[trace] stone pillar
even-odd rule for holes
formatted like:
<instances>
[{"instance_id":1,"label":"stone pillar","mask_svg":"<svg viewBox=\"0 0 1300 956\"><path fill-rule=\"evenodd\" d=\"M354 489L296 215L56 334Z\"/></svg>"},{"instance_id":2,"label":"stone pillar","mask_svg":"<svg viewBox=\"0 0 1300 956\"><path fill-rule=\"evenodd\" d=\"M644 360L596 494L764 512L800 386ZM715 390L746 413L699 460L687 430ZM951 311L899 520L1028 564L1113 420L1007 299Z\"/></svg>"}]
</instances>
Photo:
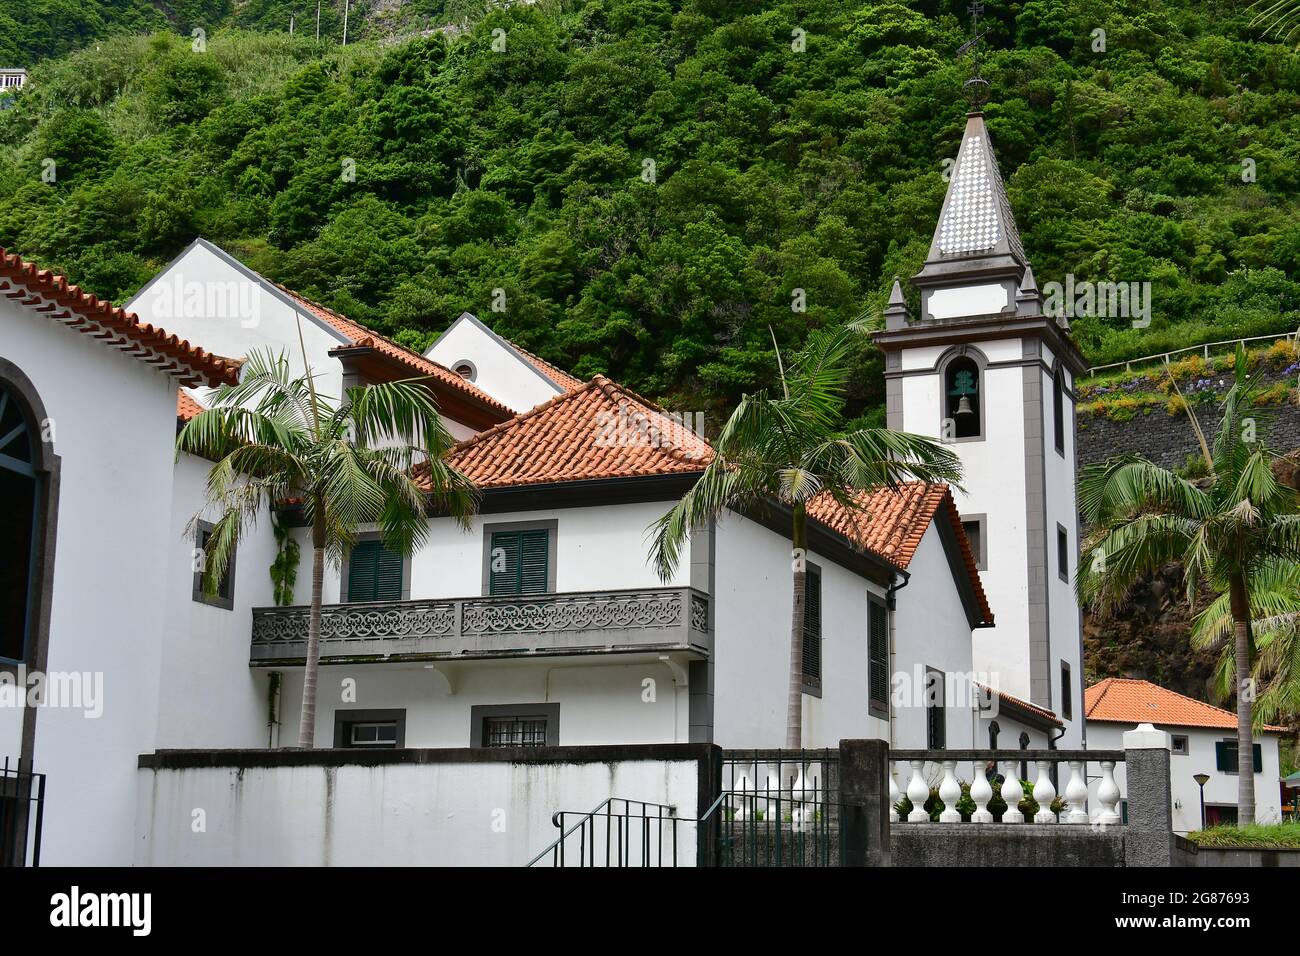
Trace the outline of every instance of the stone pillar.
<instances>
[{"instance_id":1,"label":"stone pillar","mask_svg":"<svg viewBox=\"0 0 1300 956\"><path fill-rule=\"evenodd\" d=\"M1170 867L1173 861L1174 839L1172 824L1172 801L1170 771L1170 737L1166 732L1157 730L1149 722L1123 734L1127 793L1127 824L1125 838L1125 866L1130 867Z\"/></svg>"},{"instance_id":2,"label":"stone pillar","mask_svg":"<svg viewBox=\"0 0 1300 956\"><path fill-rule=\"evenodd\" d=\"M889 752L887 742L879 740L841 740L839 761L841 862L843 866L891 867L888 770L889 766Z\"/></svg>"}]
</instances>

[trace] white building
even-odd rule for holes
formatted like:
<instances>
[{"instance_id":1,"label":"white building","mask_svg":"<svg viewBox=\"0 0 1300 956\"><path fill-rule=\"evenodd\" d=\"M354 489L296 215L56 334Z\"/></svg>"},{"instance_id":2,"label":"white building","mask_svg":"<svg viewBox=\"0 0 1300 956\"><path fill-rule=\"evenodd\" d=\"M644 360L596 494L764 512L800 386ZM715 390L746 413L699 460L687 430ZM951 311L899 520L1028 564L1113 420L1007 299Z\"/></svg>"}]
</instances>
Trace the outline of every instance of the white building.
<instances>
[{"instance_id":1,"label":"white building","mask_svg":"<svg viewBox=\"0 0 1300 956\"><path fill-rule=\"evenodd\" d=\"M27 70L20 68L0 68L0 92L21 89L26 85L28 77Z\"/></svg>"},{"instance_id":2,"label":"white building","mask_svg":"<svg viewBox=\"0 0 1300 956\"><path fill-rule=\"evenodd\" d=\"M982 114L970 113L926 263L912 281L920 294L920 314L910 318L901 285L896 281L877 343L885 353L888 426L950 441L964 463L964 492L955 493L961 520L973 542L997 626L973 634L974 665L1000 689L1053 713L1065 723L1061 746L1079 746L1083 740L1081 615L1072 587L1079 549L1073 380L1086 366L1063 321L1047 317L1015 224Z\"/></svg>"},{"instance_id":3,"label":"white building","mask_svg":"<svg viewBox=\"0 0 1300 956\"><path fill-rule=\"evenodd\" d=\"M1204 773L1205 825L1234 824L1237 820L1238 775L1236 714L1177 693L1144 680L1108 678L1086 689L1085 704L1089 744L1096 749L1120 749L1123 733L1138 723L1149 723L1170 736L1174 831L1181 833L1201 829L1201 789L1195 777ZM1268 727L1254 739L1256 822L1273 823L1281 821L1281 800L1278 737L1286 728ZM1122 792L1126 792L1122 763L1116 766L1115 775Z\"/></svg>"}]
</instances>

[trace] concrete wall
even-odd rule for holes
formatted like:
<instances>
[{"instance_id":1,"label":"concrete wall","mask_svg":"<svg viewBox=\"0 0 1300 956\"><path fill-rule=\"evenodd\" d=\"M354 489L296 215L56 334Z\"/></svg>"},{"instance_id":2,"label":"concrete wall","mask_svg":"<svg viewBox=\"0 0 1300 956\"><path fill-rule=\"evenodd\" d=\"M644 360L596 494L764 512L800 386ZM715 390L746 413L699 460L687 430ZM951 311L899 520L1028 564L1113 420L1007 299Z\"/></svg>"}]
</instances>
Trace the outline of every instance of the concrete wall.
<instances>
[{"instance_id":1,"label":"concrete wall","mask_svg":"<svg viewBox=\"0 0 1300 956\"><path fill-rule=\"evenodd\" d=\"M102 715L93 718L80 708L43 708L37 713L35 767L48 775L42 864L118 865L131 859L130 826L135 800L135 755L154 748L160 692L159 666L173 550L171 520L176 382L144 363L7 300L0 300L0 355L17 366L32 381L52 421L54 452L62 459L47 672L88 674L102 682ZM23 711L3 708L0 717L6 754L17 757L16 730Z\"/></svg>"},{"instance_id":2,"label":"concrete wall","mask_svg":"<svg viewBox=\"0 0 1300 956\"><path fill-rule=\"evenodd\" d=\"M891 826L891 853L893 866L916 866L950 868L971 867L1017 868L1022 867L1120 867L1125 865L1125 832L1122 826L1106 830L1084 826L1023 824L1015 825L991 824L899 824Z\"/></svg>"},{"instance_id":3,"label":"concrete wall","mask_svg":"<svg viewBox=\"0 0 1300 956\"><path fill-rule=\"evenodd\" d=\"M1235 730L1220 730L1160 725L1156 728L1172 735L1186 735L1189 740L1189 754L1170 753L1171 792L1173 803L1173 829L1178 834L1200 829L1200 792L1193 776L1200 772L1211 776L1205 787L1206 806L1236 807L1238 777L1234 774L1225 774L1216 769L1215 742L1235 737ZM1279 822L1281 818L1281 803L1279 785L1280 770L1277 735L1264 733L1255 739L1262 745L1262 772L1255 775L1256 821L1262 823ZM1126 724L1090 721L1088 727L1089 747L1095 749L1121 748L1123 732L1133 728ZM1124 764L1116 765L1115 776L1122 794L1128 794ZM1090 790L1095 796L1097 782L1090 779ZM1097 773L1097 768L1090 764L1090 773Z\"/></svg>"},{"instance_id":4,"label":"concrete wall","mask_svg":"<svg viewBox=\"0 0 1300 956\"><path fill-rule=\"evenodd\" d=\"M304 865L463 865L521 866L552 843L559 834L550 817L558 810L589 811L611 796L673 805L679 817L696 818L706 807L700 807L702 773L707 773L715 751L707 746L552 748L540 753L405 750L377 753L175 752L143 756L137 775L139 793L134 862L138 865ZM695 864L695 827L686 823L678 829L679 863Z\"/></svg>"}]
</instances>

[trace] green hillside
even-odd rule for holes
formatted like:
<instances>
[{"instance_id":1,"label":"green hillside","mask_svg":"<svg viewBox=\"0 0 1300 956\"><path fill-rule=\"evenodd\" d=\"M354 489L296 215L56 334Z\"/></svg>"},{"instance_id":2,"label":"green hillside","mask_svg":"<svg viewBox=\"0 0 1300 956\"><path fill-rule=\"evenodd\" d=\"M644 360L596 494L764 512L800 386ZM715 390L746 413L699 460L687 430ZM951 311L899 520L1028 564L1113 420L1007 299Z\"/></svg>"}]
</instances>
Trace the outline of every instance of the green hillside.
<instances>
[{"instance_id":1,"label":"green hillside","mask_svg":"<svg viewBox=\"0 0 1300 956\"><path fill-rule=\"evenodd\" d=\"M190 6L227 21L274 28L289 3L105 0L66 6L149 26L149 10L171 9L167 33L109 38L35 67L32 86L0 118L0 242L117 299L132 292L197 234L220 243L266 274L418 347L467 308L525 346L584 376L600 370L683 407L715 409L771 375L771 327L782 344L881 306L891 276L913 274L925 256L963 120L966 65L953 57L969 30L964 3L874 3L837 0L591 0L494 10L461 36L348 44L214 27L203 52L194 52L177 13ZM1031 0L989 6L988 117L1021 230L1040 283L1065 277L1152 282L1152 324L1135 330L1127 320L1076 319L1076 337L1096 362L1214 339L1295 328L1300 311L1300 54L1259 40L1243 3L1178 0ZM878 357L863 355L856 407L872 409L883 399ZM1243 160L1254 160L1256 182L1242 181ZM1093 52L1095 29L1106 31L1106 52ZM432 22L449 15L431 1ZM790 308L802 288L807 309Z\"/></svg>"}]
</instances>

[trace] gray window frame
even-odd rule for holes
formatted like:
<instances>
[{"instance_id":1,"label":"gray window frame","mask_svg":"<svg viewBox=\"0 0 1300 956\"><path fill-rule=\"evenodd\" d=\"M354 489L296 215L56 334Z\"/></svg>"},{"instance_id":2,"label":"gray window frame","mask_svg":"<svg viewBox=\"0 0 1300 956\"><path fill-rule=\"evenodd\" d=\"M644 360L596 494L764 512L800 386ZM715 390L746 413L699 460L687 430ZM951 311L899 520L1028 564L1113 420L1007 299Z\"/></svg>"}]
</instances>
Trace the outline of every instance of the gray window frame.
<instances>
[{"instance_id":1,"label":"gray window frame","mask_svg":"<svg viewBox=\"0 0 1300 956\"><path fill-rule=\"evenodd\" d=\"M806 678L806 660L801 675L801 685L802 693L819 699L822 697L824 680L824 639L825 600L824 579L822 566L805 558L805 567L807 575L816 574L818 579L819 599L821 607L821 615L818 622L818 671L817 684L809 683ZM807 605L805 600L805 631Z\"/></svg>"},{"instance_id":2,"label":"gray window frame","mask_svg":"<svg viewBox=\"0 0 1300 956\"><path fill-rule=\"evenodd\" d=\"M987 536L988 524L987 515L982 512L977 514L963 514L958 517L963 527L963 533L965 533L964 525L968 523L974 523L978 525L979 531L979 542L978 553L974 555L977 569L982 572L987 570L988 566L987 556L988 550Z\"/></svg>"},{"instance_id":3,"label":"gray window frame","mask_svg":"<svg viewBox=\"0 0 1300 956\"><path fill-rule=\"evenodd\" d=\"M927 664L925 670L926 680L924 704L926 712L926 745L928 749L947 750L947 735L946 718L947 714L946 695L946 672ZM934 711L938 712L938 727L943 740L937 744L933 741L932 722L935 718ZM933 704L930 699L930 689L932 685L932 675L937 676L938 702Z\"/></svg>"},{"instance_id":4,"label":"gray window frame","mask_svg":"<svg viewBox=\"0 0 1300 956\"><path fill-rule=\"evenodd\" d=\"M339 602L344 604L352 602L349 593L349 576L350 570L351 546L344 553L341 566ZM402 555L402 577L401 594L399 600L406 601L410 599L411 568L412 555ZM382 535L377 531L357 533L354 544L372 541L382 541Z\"/></svg>"},{"instance_id":5,"label":"gray window frame","mask_svg":"<svg viewBox=\"0 0 1300 956\"><path fill-rule=\"evenodd\" d=\"M385 722L395 721L397 732L395 749L405 749L407 709L392 709L342 709L334 711L334 741L333 746L337 749L365 749L349 747L346 732L349 726L356 723Z\"/></svg>"},{"instance_id":6,"label":"gray window frame","mask_svg":"<svg viewBox=\"0 0 1300 956\"><path fill-rule=\"evenodd\" d=\"M490 718L523 718L539 716L544 717L547 722L545 747L559 746L560 703L555 703L480 705L472 705L470 709L470 748L475 749L497 749L486 747L483 741L486 721Z\"/></svg>"},{"instance_id":7,"label":"gray window frame","mask_svg":"<svg viewBox=\"0 0 1300 956\"><path fill-rule=\"evenodd\" d=\"M1054 363L1052 376L1053 384L1053 419L1054 441L1055 450L1060 457L1065 458L1066 387L1064 369L1059 360Z\"/></svg>"},{"instance_id":8,"label":"gray window frame","mask_svg":"<svg viewBox=\"0 0 1300 956\"><path fill-rule=\"evenodd\" d=\"M936 365L938 376L940 418L939 423L939 435L944 436L943 423L949 418L946 414L948 399L946 382L948 367L954 361L961 358L971 359L977 369L977 383L979 430L977 435L942 440L946 443L982 442L987 439L987 421L984 383L988 362L987 357L977 348L967 345L954 347L941 355Z\"/></svg>"},{"instance_id":9,"label":"gray window frame","mask_svg":"<svg viewBox=\"0 0 1300 956\"><path fill-rule=\"evenodd\" d=\"M542 530L548 531L547 594L557 594L558 518L526 521L487 523L483 524L482 571L481 596L490 596L491 554L491 542L494 533L503 532Z\"/></svg>"},{"instance_id":10,"label":"gray window frame","mask_svg":"<svg viewBox=\"0 0 1300 956\"><path fill-rule=\"evenodd\" d=\"M890 612L886 601L874 594L868 594L867 644L867 666L868 712L870 716L888 720L890 715L889 686L889 663L892 650L890 646ZM885 614L885 700L881 702L871 698L872 677L871 670L872 665L871 650L871 615L873 607L877 607Z\"/></svg>"},{"instance_id":11,"label":"gray window frame","mask_svg":"<svg viewBox=\"0 0 1300 956\"><path fill-rule=\"evenodd\" d=\"M1069 720L1073 720L1072 668L1069 663L1063 659L1059 662L1061 679L1061 692L1062 718Z\"/></svg>"},{"instance_id":12,"label":"gray window frame","mask_svg":"<svg viewBox=\"0 0 1300 956\"><path fill-rule=\"evenodd\" d=\"M1171 755L1178 756L1186 756L1190 754L1190 737L1186 734L1171 734ZM1181 751L1177 749L1177 741L1182 741L1183 747Z\"/></svg>"},{"instance_id":13,"label":"gray window frame","mask_svg":"<svg viewBox=\"0 0 1300 956\"><path fill-rule=\"evenodd\" d=\"M1060 580L1068 584L1070 580L1070 539L1068 530L1061 524L1057 522L1057 552L1058 576ZM1061 548L1064 541L1064 549Z\"/></svg>"},{"instance_id":14,"label":"gray window frame","mask_svg":"<svg viewBox=\"0 0 1300 956\"><path fill-rule=\"evenodd\" d=\"M230 556L225 577L229 585L229 596L208 595L203 588L203 570L197 570L193 572L192 601L225 610L233 610L236 580L235 576L238 548L237 543ZM199 519L195 526L194 546L196 551L204 551L202 543L204 534L211 534L215 527L214 523Z\"/></svg>"},{"instance_id":15,"label":"gray window frame","mask_svg":"<svg viewBox=\"0 0 1300 956\"><path fill-rule=\"evenodd\" d=\"M476 363L468 359L460 359L447 366L452 371L459 376L472 383L475 382L479 374ZM457 370L461 365L469 367L470 373L468 376L461 376Z\"/></svg>"}]
</instances>

